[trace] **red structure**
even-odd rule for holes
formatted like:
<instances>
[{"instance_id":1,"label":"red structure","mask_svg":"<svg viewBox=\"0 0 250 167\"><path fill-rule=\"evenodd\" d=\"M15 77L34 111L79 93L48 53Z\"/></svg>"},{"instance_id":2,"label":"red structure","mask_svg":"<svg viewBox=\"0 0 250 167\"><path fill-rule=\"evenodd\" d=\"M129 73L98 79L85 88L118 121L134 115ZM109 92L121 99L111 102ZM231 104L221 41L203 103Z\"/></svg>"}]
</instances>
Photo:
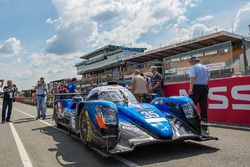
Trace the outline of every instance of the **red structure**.
<instances>
[{"instance_id":1,"label":"red structure","mask_svg":"<svg viewBox=\"0 0 250 167\"><path fill-rule=\"evenodd\" d=\"M250 126L250 76L242 76L238 77L232 77L228 78L214 79L209 82L209 97L208 104L209 102L208 116L209 122L224 123L228 124L241 125L245 125ZM183 82L181 83L176 83L166 84L164 87L164 92L166 96L187 95L188 87L188 82Z\"/></svg>"}]
</instances>

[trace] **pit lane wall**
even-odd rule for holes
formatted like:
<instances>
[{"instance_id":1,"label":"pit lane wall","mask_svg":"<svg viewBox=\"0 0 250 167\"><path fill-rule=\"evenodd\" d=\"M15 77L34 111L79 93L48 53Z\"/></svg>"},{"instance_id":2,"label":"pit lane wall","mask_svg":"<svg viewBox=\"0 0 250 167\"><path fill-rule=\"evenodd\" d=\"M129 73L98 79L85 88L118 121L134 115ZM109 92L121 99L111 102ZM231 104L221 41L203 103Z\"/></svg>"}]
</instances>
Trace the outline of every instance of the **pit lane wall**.
<instances>
[{"instance_id":1,"label":"pit lane wall","mask_svg":"<svg viewBox=\"0 0 250 167\"><path fill-rule=\"evenodd\" d=\"M238 76L240 77L235 77L216 79L210 80L209 84L208 107L208 121L210 122L227 124L238 125L250 126L250 76ZM165 96L169 96L182 95L187 96L189 86L188 82L184 82L180 83L170 83L164 85L164 90Z\"/></svg>"}]
</instances>

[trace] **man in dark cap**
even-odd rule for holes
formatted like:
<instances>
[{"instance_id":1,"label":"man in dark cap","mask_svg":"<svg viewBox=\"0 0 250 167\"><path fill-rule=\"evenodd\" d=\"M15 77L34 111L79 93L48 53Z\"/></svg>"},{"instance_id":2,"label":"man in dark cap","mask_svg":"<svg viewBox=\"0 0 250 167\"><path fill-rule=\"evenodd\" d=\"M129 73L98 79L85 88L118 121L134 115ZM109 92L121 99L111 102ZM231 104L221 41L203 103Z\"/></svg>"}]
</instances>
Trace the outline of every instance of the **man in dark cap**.
<instances>
[{"instance_id":1,"label":"man in dark cap","mask_svg":"<svg viewBox=\"0 0 250 167\"><path fill-rule=\"evenodd\" d=\"M203 134L208 134L208 131L206 123L207 123L207 111L208 105L207 100L209 87L208 89L208 83L210 76L209 72L206 66L202 65L198 57L191 57L189 61L192 66L189 72L190 84L188 94L189 92L190 99L191 97L193 101L196 106L199 101L199 103L201 111L201 121L202 129L201 129Z\"/></svg>"},{"instance_id":2,"label":"man in dark cap","mask_svg":"<svg viewBox=\"0 0 250 167\"><path fill-rule=\"evenodd\" d=\"M13 86L12 81L10 80L7 81L7 87L6 85L3 89L4 95L3 99L2 112L2 123L5 123L5 121L7 122L11 122L10 118L11 116L12 111L12 107L14 96L14 94L16 90ZM6 111L7 107L8 109L7 118L6 115Z\"/></svg>"}]
</instances>

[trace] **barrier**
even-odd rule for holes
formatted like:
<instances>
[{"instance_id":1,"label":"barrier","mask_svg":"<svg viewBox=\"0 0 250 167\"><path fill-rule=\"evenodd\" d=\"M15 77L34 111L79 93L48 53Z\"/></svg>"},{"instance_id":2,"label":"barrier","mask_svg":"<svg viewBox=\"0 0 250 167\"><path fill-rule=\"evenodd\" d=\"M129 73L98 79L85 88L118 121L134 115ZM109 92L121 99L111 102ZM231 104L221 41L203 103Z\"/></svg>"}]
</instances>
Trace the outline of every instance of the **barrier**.
<instances>
[{"instance_id":1,"label":"barrier","mask_svg":"<svg viewBox=\"0 0 250 167\"><path fill-rule=\"evenodd\" d=\"M209 122L221 123L239 125L243 125L250 126L250 76L238 76L240 77L235 77L215 79L209 81L208 110L208 118ZM187 96L189 86L188 82L184 82L180 83L171 83L164 85L164 90L165 96L171 96L182 95Z\"/></svg>"}]
</instances>

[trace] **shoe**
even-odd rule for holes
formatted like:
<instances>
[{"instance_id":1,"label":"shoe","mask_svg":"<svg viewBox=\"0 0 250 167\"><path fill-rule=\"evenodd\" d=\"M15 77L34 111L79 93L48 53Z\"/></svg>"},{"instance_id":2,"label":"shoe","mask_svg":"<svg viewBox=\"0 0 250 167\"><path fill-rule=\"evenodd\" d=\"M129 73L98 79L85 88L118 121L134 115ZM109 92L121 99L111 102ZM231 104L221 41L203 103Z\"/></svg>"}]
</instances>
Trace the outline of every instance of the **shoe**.
<instances>
[{"instance_id":1,"label":"shoe","mask_svg":"<svg viewBox=\"0 0 250 167\"><path fill-rule=\"evenodd\" d=\"M202 127L201 130L201 135L205 136L209 136L209 132L207 128L208 127Z\"/></svg>"},{"instance_id":2,"label":"shoe","mask_svg":"<svg viewBox=\"0 0 250 167\"><path fill-rule=\"evenodd\" d=\"M3 120L2 123L3 124L6 122Z\"/></svg>"},{"instance_id":3,"label":"shoe","mask_svg":"<svg viewBox=\"0 0 250 167\"><path fill-rule=\"evenodd\" d=\"M13 122L10 120L6 120L6 122Z\"/></svg>"},{"instance_id":4,"label":"shoe","mask_svg":"<svg viewBox=\"0 0 250 167\"><path fill-rule=\"evenodd\" d=\"M45 114L42 118L44 121L46 119L46 115Z\"/></svg>"},{"instance_id":5,"label":"shoe","mask_svg":"<svg viewBox=\"0 0 250 167\"><path fill-rule=\"evenodd\" d=\"M40 119L40 117L36 117L36 120Z\"/></svg>"},{"instance_id":6,"label":"shoe","mask_svg":"<svg viewBox=\"0 0 250 167\"><path fill-rule=\"evenodd\" d=\"M201 121L200 124L202 126L207 126L207 123L203 121Z\"/></svg>"}]
</instances>

